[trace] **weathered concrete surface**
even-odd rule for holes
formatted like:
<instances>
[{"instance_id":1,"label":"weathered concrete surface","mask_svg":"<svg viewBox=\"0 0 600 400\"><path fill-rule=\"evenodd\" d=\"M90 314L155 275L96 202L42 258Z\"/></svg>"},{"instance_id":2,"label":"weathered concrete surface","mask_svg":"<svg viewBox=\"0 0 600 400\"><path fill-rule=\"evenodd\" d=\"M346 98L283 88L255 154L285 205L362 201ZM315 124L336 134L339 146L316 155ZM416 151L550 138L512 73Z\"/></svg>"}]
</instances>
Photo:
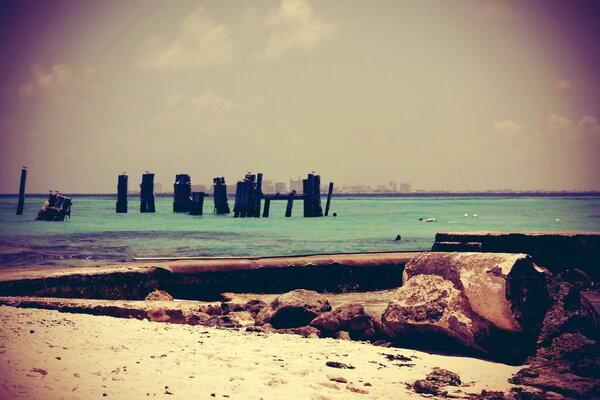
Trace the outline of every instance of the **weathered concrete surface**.
<instances>
[{"instance_id":1,"label":"weathered concrete surface","mask_svg":"<svg viewBox=\"0 0 600 400\"><path fill-rule=\"evenodd\" d=\"M289 257L255 258L222 258L199 260L167 261L159 263L132 263L99 267L60 267L10 268L3 269L0 279L0 296L27 296L140 300L155 289L165 290L178 299L211 300L220 299L220 293L227 292L282 293L300 288L323 292L368 291L393 288L401 285L402 273L405 264L419 252L396 252L392 253L342 254Z\"/></svg>"},{"instance_id":2,"label":"weathered concrete surface","mask_svg":"<svg viewBox=\"0 0 600 400\"><path fill-rule=\"evenodd\" d=\"M595 281L600 280L600 232L571 232L549 233L537 232L519 233L497 232L444 232L437 233L432 250L445 252L458 251L472 251L510 253L522 253L531 255L535 263L548 269L555 274L567 269L578 268L586 272Z\"/></svg>"},{"instance_id":3,"label":"weathered concrete surface","mask_svg":"<svg viewBox=\"0 0 600 400\"><path fill-rule=\"evenodd\" d=\"M382 321L389 334L399 342L406 341L424 342L438 340L486 354L491 357L513 362L521 360L533 351L536 337L548 305L548 293L545 273L534 265L530 257L524 254L490 253L456 253L426 253L416 257L408 263L404 271L405 283L397 292L384 314Z\"/></svg>"}]
</instances>

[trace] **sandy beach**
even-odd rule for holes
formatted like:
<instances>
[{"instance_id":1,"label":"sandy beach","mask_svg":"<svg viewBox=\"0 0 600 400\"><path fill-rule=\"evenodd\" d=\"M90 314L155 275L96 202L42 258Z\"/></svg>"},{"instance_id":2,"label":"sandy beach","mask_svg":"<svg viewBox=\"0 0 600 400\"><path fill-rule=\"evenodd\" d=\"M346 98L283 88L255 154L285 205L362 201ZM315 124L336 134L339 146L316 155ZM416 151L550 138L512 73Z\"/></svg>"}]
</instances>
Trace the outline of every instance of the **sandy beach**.
<instances>
[{"instance_id":1,"label":"sandy beach","mask_svg":"<svg viewBox=\"0 0 600 400\"><path fill-rule=\"evenodd\" d=\"M293 335L248 332L116 318L0 306L0 399L78 399L111 398L125 399L152 398L185 399L200 398L263 399L291 398L298 399L390 399L423 397L406 387L416 380L422 379L436 367L447 369L460 375L463 385L459 387L447 387L449 394L461 397L486 390L509 391L511 386L506 380L521 368L472 358L435 355L412 350L378 347L366 343L329 339L309 339ZM340 369L327 366L327 362L338 362L355 368ZM398 356L409 357L409 361Z\"/></svg>"}]
</instances>

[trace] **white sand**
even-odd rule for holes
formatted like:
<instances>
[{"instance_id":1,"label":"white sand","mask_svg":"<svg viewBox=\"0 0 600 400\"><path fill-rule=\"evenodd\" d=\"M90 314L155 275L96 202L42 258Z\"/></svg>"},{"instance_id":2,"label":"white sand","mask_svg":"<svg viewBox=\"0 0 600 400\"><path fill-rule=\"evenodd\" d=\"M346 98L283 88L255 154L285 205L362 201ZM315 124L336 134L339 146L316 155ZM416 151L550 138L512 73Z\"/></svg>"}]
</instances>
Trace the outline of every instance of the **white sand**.
<instances>
[{"instance_id":1,"label":"white sand","mask_svg":"<svg viewBox=\"0 0 600 400\"><path fill-rule=\"evenodd\" d=\"M219 330L205 327L169 324L0 306L0 399L140 399L144 398L185 399L357 399L388 399L423 398L406 388L406 384L425 377L434 366L457 372L469 386L447 388L450 394L480 393L482 389L508 391L511 385L506 380L520 368L470 358L433 355L411 350L378 347L363 343L328 339L306 339L298 336ZM413 357L414 367L396 366L400 361L389 361L381 353ZM339 369L326 366L328 360L352 365L356 369ZM348 383L333 382L332 377L344 378ZM352 389L366 392L356 394Z\"/></svg>"}]
</instances>

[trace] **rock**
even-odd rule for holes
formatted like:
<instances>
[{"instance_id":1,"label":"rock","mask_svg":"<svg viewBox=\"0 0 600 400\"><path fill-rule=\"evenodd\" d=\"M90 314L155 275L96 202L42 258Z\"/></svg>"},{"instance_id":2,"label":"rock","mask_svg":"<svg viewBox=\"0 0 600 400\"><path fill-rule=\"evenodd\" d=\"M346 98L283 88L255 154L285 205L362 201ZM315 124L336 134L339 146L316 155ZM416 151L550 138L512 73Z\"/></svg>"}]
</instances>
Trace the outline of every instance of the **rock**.
<instances>
[{"instance_id":1,"label":"rock","mask_svg":"<svg viewBox=\"0 0 600 400\"><path fill-rule=\"evenodd\" d=\"M155 290L148 294L145 298L146 301L174 301L174 298L168 293L162 290L156 289Z\"/></svg>"},{"instance_id":2,"label":"rock","mask_svg":"<svg viewBox=\"0 0 600 400\"><path fill-rule=\"evenodd\" d=\"M252 326L253 326L255 322L254 317L250 312L246 311L235 311L237 312L232 312L227 315L231 320L237 322L237 324L243 327Z\"/></svg>"},{"instance_id":3,"label":"rock","mask_svg":"<svg viewBox=\"0 0 600 400\"><path fill-rule=\"evenodd\" d=\"M221 313L224 315L232 312L236 312L245 311L250 313L255 317L266 305L266 303L260 300L256 299L252 299L247 302L243 304L233 303L229 303L225 302L221 304Z\"/></svg>"},{"instance_id":4,"label":"rock","mask_svg":"<svg viewBox=\"0 0 600 400\"><path fill-rule=\"evenodd\" d=\"M351 365L342 363L341 362L331 361L327 361L326 364L326 366L334 368L347 369L355 369L355 367Z\"/></svg>"},{"instance_id":5,"label":"rock","mask_svg":"<svg viewBox=\"0 0 600 400\"><path fill-rule=\"evenodd\" d=\"M361 388L357 386L353 382L349 382L346 384L346 388L352 392L354 393L363 394L369 394L369 391L365 389Z\"/></svg>"},{"instance_id":6,"label":"rock","mask_svg":"<svg viewBox=\"0 0 600 400\"><path fill-rule=\"evenodd\" d=\"M387 334L396 341L426 346L437 341L442 346L449 346L454 350L471 350L503 361L520 362L534 350L533 340L536 336L548 304L547 283L545 273L534 265L528 255L489 253L425 253L416 257L407 264L404 273L404 284L398 291L381 318Z\"/></svg>"},{"instance_id":7,"label":"rock","mask_svg":"<svg viewBox=\"0 0 600 400\"><path fill-rule=\"evenodd\" d=\"M431 394L435 396L441 394L440 391L439 387L435 384L429 381L425 380L418 380L413 383L413 389L416 393L423 394Z\"/></svg>"},{"instance_id":8,"label":"rock","mask_svg":"<svg viewBox=\"0 0 600 400\"><path fill-rule=\"evenodd\" d=\"M302 289L298 289L284 294L276 298L259 312L256 317L256 325L262 325L269 322L274 328L280 329L300 327L307 325L317 316L324 312L332 310L328 300L322 295L316 292Z\"/></svg>"},{"instance_id":9,"label":"rock","mask_svg":"<svg viewBox=\"0 0 600 400\"><path fill-rule=\"evenodd\" d=\"M439 386L458 386L461 384L461 380L458 374L445 369L437 368L439 367L434 367L432 372L426 377L427 380L436 384Z\"/></svg>"},{"instance_id":10,"label":"rock","mask_svg":"<svg viewBox=\"0 0 600 400\"><path fill-rule=\"evenodd\" d=\"M277 330L278 333L285 334L294 334L299 335L306 338L310 337L313 338L318 338L321 336L321 332L317 329L313 327L309 326L304 326L304 327L281 329Z\"/></svg>"},{"instance_id":11,"label":"rock","mask_svg":"<svg viewBox=\"0 0 600 400\"><path fill-rule=\"evenodd\" d=\"M208 313L195 311L194 312L190 312L186 317L187 321L185 322L190 325L205 325L206 321L210 320L210 315L206 314Z\"/></svg>"},{"instance_id":12,"label":"rock","mask_svg":"<svg viewBox=\"0 0 600 400\"><path fill-rule=\"evenodd\" d=\"M186 318L184 315L182 310L176 309L167 309L160 307L155 307L147 310L147 317L149 321L158 322L182 323L186 323Z\"/></svg>"},{"instance_id":13,"label":"rock","mask_svg":"<svg viewBox=\"0 0 600 400\"><path fill-rule=\"evenodd\" d=\"M236 320L231 318L227 315L216 315L210 317L203 325L211 327L226 328L240 328L241 324Z\"/></svg>"},{"instance_id":14,"label":"rock","mask_svg":"<svg viewBox=\"0 0 600 400\"><path fill-rule=\"evenodd\" d=\"M346 383L348 382L346 378L340 376L328 375L327 374L327 378L331 381L341 383Z\"/></svg>"},{"instance_id":15,"label":"rock","mask_svg":"<svg viewBox=\"0 0 600 400\"><path fill-rule=\"evenodd\" d=\"M351 340L351 338L349 333L345 331L339 331L336 336L336 339L343 340Z\"/></svg>"},{"instance_id":16,"label":"rock","mask_svg":"<svg viewBox=\"0 0 600 400\"><path fill-rule=\"evenodd\" d=\"M352 339L359 340L367 340L374 339L376 335L374 321L372 317L365 312L364 307L358 304L349 304L337 308L333 311L321 314L311 321L311 325L321 330L325 335L335 337L338 332L346 330Z\"/></svg>"},{"instance_id":17,"label":"rock","mask_svg":"<svg viewBox=\"0 0 600 400\"><path fill-rule=\"evenodd\" d=\"M579 398L600 398L600 343L598 343L598 315L587 299L592 286L590 279L582 271L572 270L561 273L552 279L550 290L552 304L545 317L537 343L537 350L535 355L527 359L528 367L521 370L511 378L511 382L555 392L565 396Z\"/></svg>"}]
</instances>

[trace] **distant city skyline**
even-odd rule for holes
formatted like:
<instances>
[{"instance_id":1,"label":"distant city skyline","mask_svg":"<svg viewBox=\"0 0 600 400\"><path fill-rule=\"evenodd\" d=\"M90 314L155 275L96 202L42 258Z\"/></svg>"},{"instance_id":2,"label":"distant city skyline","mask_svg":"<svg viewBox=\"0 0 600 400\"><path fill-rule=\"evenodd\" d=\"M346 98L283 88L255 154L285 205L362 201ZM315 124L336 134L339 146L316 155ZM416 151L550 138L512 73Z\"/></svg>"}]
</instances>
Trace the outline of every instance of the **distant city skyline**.
<instances>
[{"instance_id":1,"label":"distant city skyline","mask_svg":"<svg viewBox=\"0 0 600 400\"><path fill-rule=\"evenodd\" d=\"M366 2L357 0L317 2L312 0L198 1L53 1L19 0L0 3L0 193L17 193L22 165L28 166L27 193L43 193L52 188L67 193L114 193L119 172L127 171L132 189L146 170L154 172L166 191L177 173L191 174L193 183L210 183L215 176L223 176L232 184L249 171L261 171L274 185L315 171L339 188L363 185L376 189L411 182L411 190L483 191L488 190L600 190L600 35L600 2L581 0L519 1L515 0L415 1Z\"/></svg>"}]
</instances>

